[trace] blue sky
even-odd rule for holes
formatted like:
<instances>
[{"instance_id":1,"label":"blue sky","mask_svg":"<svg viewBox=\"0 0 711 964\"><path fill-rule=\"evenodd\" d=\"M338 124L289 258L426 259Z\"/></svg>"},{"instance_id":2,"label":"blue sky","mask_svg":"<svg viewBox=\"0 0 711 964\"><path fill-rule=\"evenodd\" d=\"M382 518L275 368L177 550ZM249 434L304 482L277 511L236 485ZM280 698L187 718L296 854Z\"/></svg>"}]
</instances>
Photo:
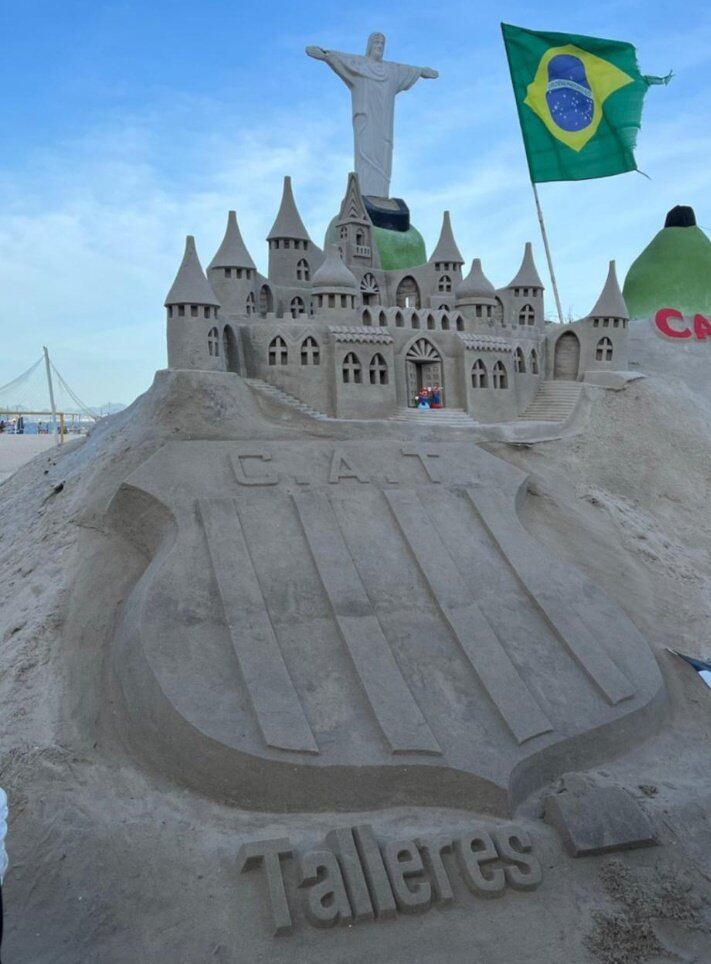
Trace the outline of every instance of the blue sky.
<instances>
[{"instance_id":1,"label":"blue sky","mask_svg":"<svg viewBox=\"0 0 711 964\"><path fill-rule=\"evenodd\" d=\"M711 8L700 0L672 4L658 0L586 4L513 2L484 5L453 0L445 4L392 0L388 3L262 2L41 2L27 5L5 3L0 10L0 386L37 359L45 342L64 377L89 405L134 399L166 363L163 300L180 260L185 234L194 233L203 265L208 263L221 239L228 208L235 207L245 239L260 269L267 267L265 238L278 207L282 175L290 173L303 220L318 243L339 204L353 156L348 91L327 67L304 56L307 43L361 52L372 29L387 33L386 58L436 67L440 80L421 82L397 99L393 193L405 198L431 252L445 207L450 209L458 243L466 260L478 256L493 283L506 284L518 266L524 240L533 240L540 272L547 275L499 29L500 19L523 26L611 37L636 43L643 73L676 73L670 86L650 89L637 150L638 165L652 180L634 173L596 181L540 186L565 312L580 316L590 309L604 280L608 258L615 257L622 279L632 260L662 225L666 210L678 202L694 205L700 225L711 228ZM548 291L548 316L554 317L552 293Z\"/></svg>"}]
</instances>

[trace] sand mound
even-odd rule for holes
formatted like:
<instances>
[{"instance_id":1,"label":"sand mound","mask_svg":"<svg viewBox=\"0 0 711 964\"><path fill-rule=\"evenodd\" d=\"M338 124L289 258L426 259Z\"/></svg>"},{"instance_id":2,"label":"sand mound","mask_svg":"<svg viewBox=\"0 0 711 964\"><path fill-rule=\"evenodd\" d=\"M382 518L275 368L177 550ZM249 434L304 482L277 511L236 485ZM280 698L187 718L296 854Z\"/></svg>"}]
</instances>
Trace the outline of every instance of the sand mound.
<instances>
[{"instance_id":1,"label":"sand mound","mask_svg":"<svg viewBox=\"0 0 711 964\"><path fill-rule=\"evenodd\" d=\"M562 854L554 833L537 819L537 802L529 800L517 817L539 840L545 868L545 885L534 894L481 907L472 903L389 925L399 942L399 957L383 956L380 925L355 931L301 932L276 942L263 926L263 896L247 889L234 864L239 842L260 835L315 841L323 836L324 815L270 815L236 810L162 777L134 757L122 734L109 658L113 629L128 591L148 560L110 529L104 513L119 483L168 439L268 437L331 436L363 430L310 423L295 414L268 407L231 376L163 375L129 408L101 423L87 440L37 458L0 487L0 783L10 795L10 871L4 888L8 930L3 958L13 962L123 962L441 960L455 961L558 962L585 961L702 960L710 937L711 807L708 778L711 694L692 672L664 652L667 645L707 658L711 654L711 520L706 503L711 473L710 346L669 344L636 326L634 362L648 376L617 393L588 388L593 399L582 434L529 447L490 443L489 450L531 472L531 495L523 519L531 532L615 597L650 642L667 682L671 702L655 736L602 769L641 800L661 831L663 846L614 858L573 861ZM404 834L472 820L465 812L394 808L370 817ZM89 620L80 588L96 587Z\"/></svg>"}]
</instances>

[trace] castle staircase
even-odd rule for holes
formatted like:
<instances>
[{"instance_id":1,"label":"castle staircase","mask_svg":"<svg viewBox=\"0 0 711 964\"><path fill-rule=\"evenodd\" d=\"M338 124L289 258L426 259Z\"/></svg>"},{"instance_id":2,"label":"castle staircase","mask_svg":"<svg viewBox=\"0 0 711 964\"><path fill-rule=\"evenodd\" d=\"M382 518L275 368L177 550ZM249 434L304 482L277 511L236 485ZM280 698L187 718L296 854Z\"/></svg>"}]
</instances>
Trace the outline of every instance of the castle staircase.
<instances>
[{"instance_id":1,"label":"castle staircase","mask_svg":"<svg viewBox=\"0 0 711 964\"><path fill-rule=\"evenodd\" d=\"M535 396L526 410L518 417L522 420L562 422L572 415L580 398L582 390L582 384L574 381L562 380L546 380L541 383Z\"/></svg>"},{"instance_id":2,"label":"castle staircase","mask_svg":"<svg viewBox=\"0 0 711 964\"><path fill-rule=\"evenodd\" d=\"M261 379L255 378L245 378L244 380L250 387L271 400L291 408L309 417L319 420L328 420L329 416L315 409L293 396Z\"/></svg>"},{"instance_id":3,"label":"castle staircase","mask_svg":"<svg viewBox=\"0 0 711 964\"><path fill-rule=\"evenodd\" d=\"M401 407L389 419L393 421L411 422L428 425L445 425L451 427L457 427L470 428L474 425L474 421L464 410L455 408L429 409L422 409L407 407Z\"/></svg>"}]
</instances>

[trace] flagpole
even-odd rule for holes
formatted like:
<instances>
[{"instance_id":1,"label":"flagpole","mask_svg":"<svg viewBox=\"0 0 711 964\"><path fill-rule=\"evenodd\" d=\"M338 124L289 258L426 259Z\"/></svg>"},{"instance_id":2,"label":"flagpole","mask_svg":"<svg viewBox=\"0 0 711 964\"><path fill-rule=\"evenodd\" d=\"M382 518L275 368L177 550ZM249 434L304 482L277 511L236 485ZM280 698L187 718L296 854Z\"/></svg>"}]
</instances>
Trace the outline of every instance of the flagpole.
<instances>
[{"instance_id":1,"label":"flagpole","mask_svg":"<svg viewBox=\"0 0 711 964\"><path fill-rule=\"evenodd\" d=\"M563 316L559 293L551 256L544 219L537 190L536 183L531 179L531 183L536 206L539 223L542 235L547 262L552 284L558 315L560 323L564 324Z\"/></svg>"}]
</instances>

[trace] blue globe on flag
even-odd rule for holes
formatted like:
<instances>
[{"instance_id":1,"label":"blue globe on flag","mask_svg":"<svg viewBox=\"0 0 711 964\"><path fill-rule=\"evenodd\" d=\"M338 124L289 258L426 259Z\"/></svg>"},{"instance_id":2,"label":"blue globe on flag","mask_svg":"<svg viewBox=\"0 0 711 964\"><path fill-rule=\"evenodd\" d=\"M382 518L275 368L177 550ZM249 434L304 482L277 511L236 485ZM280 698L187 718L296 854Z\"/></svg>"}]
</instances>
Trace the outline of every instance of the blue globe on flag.
<instances>
[{"instance_id":1,"label":"blue globe on flag","mask_svg":"<svg viewBox=\"0 0 711 964\"><path fill-rule=\"evenodd\" d=\"M546 99L552 120L560 129L571 132L585 130L593 121L595 103L593 94L587 78L585 67L581 59L571 54L560 54L552 58L548 65L548 82L546 86Z\"/></svg>"}]
</instances>

